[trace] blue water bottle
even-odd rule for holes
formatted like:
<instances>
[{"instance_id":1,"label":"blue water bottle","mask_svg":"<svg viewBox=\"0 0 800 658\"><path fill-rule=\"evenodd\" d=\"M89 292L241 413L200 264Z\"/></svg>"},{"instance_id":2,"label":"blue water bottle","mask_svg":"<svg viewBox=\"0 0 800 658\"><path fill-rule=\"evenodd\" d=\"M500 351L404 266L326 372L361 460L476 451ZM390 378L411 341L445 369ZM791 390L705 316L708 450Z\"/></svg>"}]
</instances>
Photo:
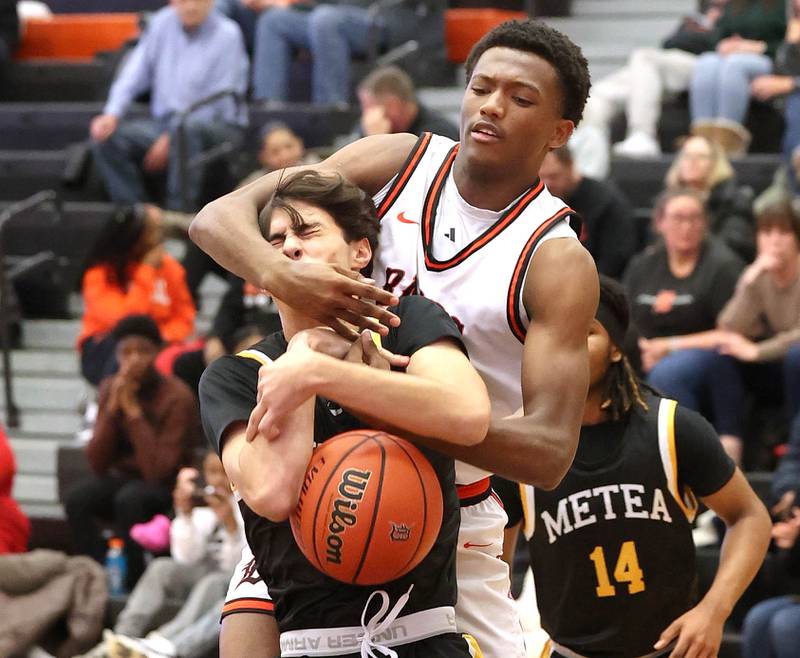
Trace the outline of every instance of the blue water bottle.
<instances>
[{"instance_id":1,"label":"blue water bottle","mask_svg":"<svg viewBox=\"0 0 800 658\"><path fill-rule=\"evenodd\" d=\"M124 551L124 542L121 538L112 537L108 543L108 550L106 555L105 564L109 594L111 596L118 596L126 594L127 561Z\"/></svg>"}]
</instances>

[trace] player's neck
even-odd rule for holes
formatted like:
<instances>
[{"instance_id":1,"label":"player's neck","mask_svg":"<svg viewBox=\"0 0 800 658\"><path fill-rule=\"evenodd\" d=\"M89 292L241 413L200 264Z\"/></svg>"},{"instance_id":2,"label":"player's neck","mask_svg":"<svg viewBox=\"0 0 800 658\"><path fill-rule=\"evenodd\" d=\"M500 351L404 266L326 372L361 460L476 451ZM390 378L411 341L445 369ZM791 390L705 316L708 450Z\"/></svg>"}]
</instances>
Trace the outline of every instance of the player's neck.
<instances>
[{"instance_id":1,"label":"player's neck","mask_svg":"<svg viewBox=\"0 0 800 658\"><path fill-rule=\"evenodd\" d=\"M485 210L500 211L504 209L527 190L536 180L537 176L518 172L509 176L509 171L500 171L495 167L470 164L460 151L456 157L453 169L453 174L457 189L462 198L471 206Z\"/></svg>"},{"instance_id":2,"label":"player's neck","mask_svg":"<svg viewBox=\"0 0 800 658\"><path fill-rule=\"evenodd\" d=\"M305 330L321 326L319 322L309 317L295 311L283 305L279 305L279 312L284 335L288 343L298 332Z\"/></svg>"}]
</instances>

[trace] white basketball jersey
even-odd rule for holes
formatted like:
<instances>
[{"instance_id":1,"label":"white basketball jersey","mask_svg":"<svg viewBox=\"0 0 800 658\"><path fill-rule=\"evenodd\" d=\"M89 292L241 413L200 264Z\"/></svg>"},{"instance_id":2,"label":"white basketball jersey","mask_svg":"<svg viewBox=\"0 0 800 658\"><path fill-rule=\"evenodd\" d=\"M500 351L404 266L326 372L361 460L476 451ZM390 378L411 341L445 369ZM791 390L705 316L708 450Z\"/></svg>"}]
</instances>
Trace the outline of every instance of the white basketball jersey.
<instances>
[{"instance_id":1,"label":"white basketball jersey","mask_svg":"<svg viewBox=\"0 0 800 658\"><path fill-rule=\"evenodd\" d=\"M576 237L566 220L573 211L555 197L538 181L502 212L487 211L469 206L459 195L451 172L459 144L449 139L425 133L416 144L404 166L390 184L375 197L381 224L380 244L372 274L378 285L399 295L421 294L441 304L461 328L471 362L485 381L490 396L494 418L513 414L522 407L521 372L523 345L529 321L522 302L522 294L528 265L537 246L542 240L557 237ZM464 485L489 475L484 470L458 462L457 482Z\"/></svg>"}]
</instances>

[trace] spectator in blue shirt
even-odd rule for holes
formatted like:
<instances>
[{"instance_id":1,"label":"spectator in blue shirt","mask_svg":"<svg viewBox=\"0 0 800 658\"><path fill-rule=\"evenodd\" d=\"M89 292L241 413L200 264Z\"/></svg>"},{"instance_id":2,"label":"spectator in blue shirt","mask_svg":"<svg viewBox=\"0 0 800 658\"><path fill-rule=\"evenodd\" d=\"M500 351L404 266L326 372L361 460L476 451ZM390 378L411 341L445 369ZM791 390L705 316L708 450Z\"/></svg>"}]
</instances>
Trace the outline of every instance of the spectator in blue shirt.
<instances>
[{"instance_id":1,"label":"spectator in blue shirt","mask_svg":"<svg viewBox=\"0 0 800 658\"><path fill-rule=\"evenodd\" d=\"M90 128L96 162L112 200L118 203L133 203L147 200L141 172L167 171L167 206L171 209L194 210L183 207L176 133L177 116L192 105L218 92L229 90L243 96L247 89L248 63L240 30L234 22L212 11L213 0L171 0L170 4L156 13L113 84L103 113L92 120ZM187 159L223 141L241 142L243 128L247 120L245 110L230 97L225 97L192 113L185 126ZM124 119L125 112L138 96L149 89L151 95L150 118ZM198 200L198 175L190 175L187 182L188 202L194 206Z\"/></svg>"}]
</instances>

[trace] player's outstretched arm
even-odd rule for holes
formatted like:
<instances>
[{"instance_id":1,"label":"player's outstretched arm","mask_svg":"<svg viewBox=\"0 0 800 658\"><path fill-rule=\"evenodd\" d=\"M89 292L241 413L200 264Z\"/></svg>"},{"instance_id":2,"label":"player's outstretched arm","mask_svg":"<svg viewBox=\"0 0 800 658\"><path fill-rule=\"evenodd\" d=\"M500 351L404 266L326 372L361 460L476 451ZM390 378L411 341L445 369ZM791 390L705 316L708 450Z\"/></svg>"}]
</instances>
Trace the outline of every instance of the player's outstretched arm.
<instances>
[{"instance_id":1,"label":"player's outstretched arm","mask_svg":"<svg viewBox=\"0 0 800 658\"><path fill-rule=\"evenodd\" d=\"M353 333L340 322L343 318L360 327L372 328L385 334L385 327L398 322L397 318L383 308L366 304L363 300L372 300L382 305L398 304L395 296L360 280L359 275L346 269L329 265L296 262L282 257L260 234L257 223L257 216L270 200L281 177L293 172L308 169L339 173L369 193L376 194L401 168L416 139L413 135L396 134L367 137L344 148L321 163L273 172L206 205L193 220L189 232L191 239L223 267L270 292L273 296L346 335ZM375 321L382 323L383 329Z\"/></svg>"},{"instance_id":2,"label":"player's outstretched arm","mask_svg":"<svg viewBox=\"0 0 800 658\"><path fill-rule=\"evenodd\" d=\"M274 435L283 428L284 419L300 401L316 395L335 401L356 415L403 433L435 437L441 441L463 445L473 445L484 438L490 419L490 404L485 385L460 348L450 338L437 341L414 352L404 373L365 366L361 361L340 360L302 346L291 352L293 359L284 357L263 367L259 374L259 403L251 417L260 421L251 424L249 434L257 431L266 436ZM376 349L366 332L360 337L362 350Z\"/></svg>"},{"instance_id":3,"label":"player's outstretched arm","mask_svg":"<svg viewBox=\"0 0 800 658\"><path fill-rule=\"evenodd\" d=\"M533 256L523 294L523 301L531 321L524 344L521 382L524 413L493 421L485 440L475 447L465 448L430 442L426 444L458 459L490 471L508 479L547 489L556 487L571 466L577 446L589 381L589 368L587 342L590 324L595 315L599 296L598 275L592 258L577 240L555 239L543 243Z\"/></svg>"},{"instance_id":4,"label":"player's outstretched arm","mask_svg":"<svg viewBox=\"0 0 800 658\"><path fill-rule=\"evenodd\" d=\"M771 522L767 511L742 474L738 467L729 481L718 492L702 498L703 503L715 512L725 523L727 527L717 572L711 587L699 604L673 622L661 635L654 648L659 651L678 638L669 658L681 658L686 655L695 658L712 658L717 655L721 642L724 624L736 603L756 574L763 561L770 540Z\"/></svg>"}]
</instances>

